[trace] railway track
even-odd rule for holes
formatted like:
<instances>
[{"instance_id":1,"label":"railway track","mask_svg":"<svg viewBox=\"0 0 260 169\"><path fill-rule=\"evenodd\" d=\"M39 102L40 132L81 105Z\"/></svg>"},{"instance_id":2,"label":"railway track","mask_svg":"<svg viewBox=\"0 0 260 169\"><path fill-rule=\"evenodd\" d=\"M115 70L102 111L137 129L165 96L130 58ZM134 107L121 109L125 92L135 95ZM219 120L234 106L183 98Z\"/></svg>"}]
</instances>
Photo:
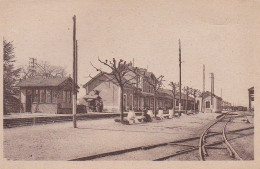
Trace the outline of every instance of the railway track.
<instances>
[{"instance_id":1,"label":"railway track","mask_svg":"<svg viewBox=\"0 0 260 169\"><path fill-rule=\"evenodd\" d=\"M226 127L233 118L237 118L230 114L226 114L220 117L204 130L201 136L189 138L182 140L177 141L158 144L142 147L138 147L110 152L74 159L70 160L73 161L98 160L106 161L109 160L149 160L153 161L176 160L185 160L189 161L206 160L243 160L234 149L228 141L226 134L238 134L241 132L245 132L254 129L254 127L248 127L232 130L227 131ZM233 140L240 138L238 137L233 137ZM242 117L241 115L236 117ZM219 155L222 158L218 158ZM199 153L196 152L199 150Z\"/></svg>"},{"instance_id":2,"label":"railway track","mask_svg":"<svg viewBox=\"0 0 260 169\"><path fill-rule=\"evenodd\" d=\"M210 160L242 160L242 159L231 145L228 140L226 136L226 128L227 124L233 120L231 119L243 117L242 115L235 117L231 114L228 113L210 125L202 134L200 138L199 147L199 153L200 159L201 161ZM223 134L219 135L212 137L208 137L209 132L212 133L221 133ZM222 128L222 131L219 130Z\"/></svg>"}]
</instances>

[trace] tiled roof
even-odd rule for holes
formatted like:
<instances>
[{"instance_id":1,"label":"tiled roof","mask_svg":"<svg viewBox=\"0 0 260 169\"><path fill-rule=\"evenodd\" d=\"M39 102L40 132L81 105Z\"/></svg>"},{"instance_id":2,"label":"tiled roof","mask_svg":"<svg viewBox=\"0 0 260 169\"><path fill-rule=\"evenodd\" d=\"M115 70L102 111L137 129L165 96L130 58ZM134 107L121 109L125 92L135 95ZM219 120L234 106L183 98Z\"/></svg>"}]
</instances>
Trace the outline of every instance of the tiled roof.
<instances>
[{"instance_id":1,"label":"tiled roof","mask_svg":"<svg viewBox=\"0 0 260 169\"><path fill-rule=\"evenodd\" d=\"M84 83L83 88L84 88L88 87L86 86L93 82L93 80L100 78L102 76L106 77L108 79L107 82L109 81L117 85L118 85L118 84L117 80L116 80L114 75L110 73L98 73L96 76L91 79L85 84ZM131 76L127 77L129 76L126 76L122 78L122 82L126 82L124 81L129 80L130 77L131 79ZM126 83L125 87L134 87L130 84ZM135 80L131 80L130 83L131 83ZM106 82L106 81L107 80L103 81Z\"/></svg>"},{"instance_id":2,"label":"tiled roof","mask_svg":"<svg viewBox=\"0 0 260 169\"><path fill-rule=\"evenodd\" d=\"M164 93L168 95L173 96L173 94L171 90L167 89L159 89L159 93ZM185 100L187 96L185 95L187 94L182 93L182 99L184 99ZM175 96L177 100L179 97L179 92L178 93L177 91ZM188 95L188 100L194 100L194 98L189 96Z\"/></svg>"},{"instance_id":3,"label":"tiled roof","mask_svg":"<svg viewBox=\"0 0 260 169\"><path fill-rule=\"evenodd\" d=\"M42 87L47 86L45 87L50 86L58 86L66 80L70 78L71 77L51 77L47 78L39 77L33 77L35 78L31 78L25 79L21 81L17 84L17 86L22 87L40 87L40 86Z\"/></svg>"},{"instance_id":4,"label":"tiled roof","mask_svg":"<svg viewBox=\"0 0 260 169\"><path fill-rule=\"evenodd\" d=\"M211 96L211 92L207 91L205 93L204 91L203 97L210 96ZM218 99L221 99L222 101L222 98L214 94L212 94L212 96Z\"/></svg>"},{"instance_id":5,"label":"tiled roof","mask_svg":"<svg viewBox=\"0 0 260 169\"><path fill-rule=\"evenodd\" d=\"M254 90L254 87L252 87L247 90Z\"/></svg>"},{"instance_id":6,"label":"tiled roof","mask_svg":"<svg viewBox=\"0 0 260 169\"><path fill-rule=\"evenodd\" d=\"M149 78L155 75L151 72L148 72L147 69L138 67L133 67L133 66L129 68L133 71L135 70L137 74L142 75L143 75Z\"/></svg>"}]
</instances>

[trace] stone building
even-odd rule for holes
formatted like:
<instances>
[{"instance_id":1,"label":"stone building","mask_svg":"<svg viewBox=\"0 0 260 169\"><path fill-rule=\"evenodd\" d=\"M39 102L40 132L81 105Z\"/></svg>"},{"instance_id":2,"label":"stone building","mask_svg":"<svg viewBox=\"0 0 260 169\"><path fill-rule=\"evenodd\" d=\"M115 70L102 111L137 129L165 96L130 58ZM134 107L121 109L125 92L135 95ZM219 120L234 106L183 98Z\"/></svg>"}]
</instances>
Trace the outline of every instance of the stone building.
<instances>
[{"instance_id":1,"label":"stone building","mask_svg":"<svg viewBox=\"0 0 260 169\"><path fill-rule=\"evenodd\" d=\"M149 80L153 85L156 81L156 78L154 74L146 69L140 68L135 67L136 73L130 72L125 76L126 80L127 80L135 76L136 77L132 80L133 84L125 86L123 96L123 107L124 111L134 110L135 111L141 111L145 108L153 110L154 102L154 93L152 85L147 82ZM120 88L115 80L114 80L112 75L105 74L103 73L99 73L85 84L82 88L85 88L86 92L85 100L88 100L91 95L94 91L99 91L99 95L102 99L103 105L103 111L108 112L119 112L120 98ZM168 109L172 109L173 96L170 90L164 89L160 89L156 96L156 108L164 109L164 110ZM187 98L183 94L182 98L184 100ZM193 98L189 97L190 102ZM182 102L185 104L185 100ZM178 99L177 95L176 100ZM178 103L175 104L178 105Z\"/></svg>"},{"instance_id":2,"label":"stone building","mask_svg":"<svg viewBox=\"0 0 260 169\"><path fill-rule=\"evenodd\" d=\"M222 98L215 95L216 94L211 94L210 92L206 91L205 93L204 91L203 98L201 96L196 98L196 102L197 101L199 105L199 109L203 112L208 113L218 113L222 111Z\"/></svg>"}]
</instances>

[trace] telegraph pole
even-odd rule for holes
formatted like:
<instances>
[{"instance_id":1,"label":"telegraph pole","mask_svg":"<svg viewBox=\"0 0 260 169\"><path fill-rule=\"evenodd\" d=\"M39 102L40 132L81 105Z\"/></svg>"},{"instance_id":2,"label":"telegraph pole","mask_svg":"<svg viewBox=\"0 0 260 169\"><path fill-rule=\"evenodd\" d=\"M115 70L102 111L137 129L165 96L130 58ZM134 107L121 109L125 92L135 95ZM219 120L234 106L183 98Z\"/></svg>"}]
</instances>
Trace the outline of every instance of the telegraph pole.
<instances>
[{"instance_id":1,"label":"telegraph pole","mask_svg":"<svg viewBox=\"0 0 260 169\"><path fill-rule=\"evenodd\" d=\"M201 103L201 112L203 112L204 103L204 99L203 96L204 98L205 88L205 66L203 63L203 91L201 95L202 96Z\"/></svg>"},{"instance_id":2,"label":"telegraph pole","mask_svg":"<svg viewBox=\"0 0 260 169\"><path fill-rule=\"evenodd\" d=\"M179 94L180 92L179 101L179 111L181 115L181 42L179 38Z\"/></svg>"},{"instance_id":3,"label":"telegraph pole","mask_svg":"<svg viewBox=\"0 0 260 169\"><path fill-rule=\"evenodd\" d=\"M75 54L76 52L75 57L76 55L75 60L75 77L76 91L77 91L77 85L78 83L77 84L78 80L78 40L76 40L76 49ZM77 100L77 92L76 92L75 96L76 94L76 102Z\"/></svg>"},{"instance_id":4,"label":"telegraph pole","mask_svg":"<svg viewBox=\"0 0 260 169\"><path fill-rule=\"evenodd\" d=\"M33 76L32 77L36 75L36 71L37 59L35 58L29 58L29 69L30 73L29 76Z\"/></svg>"},{"instance_id":5,"label":"telegraph pole","mask_svg":"<svg viewBox=\"0 0 260 169\"><path fill-rule=\"evenodd\" d=\"M203 63L203 94L205 91L205 65Z\"/></svg>"},{"instance_id":6,"label":"telegraph pole","mask_svg":"<svg viewBox=\"0 0 260 169\"><path fill-rule=\"evenodd\" d=\"M213 105L213 101L214 87L214 73L211 73L211 105Z\"/></svg>"},{"instance_id":7,"label":"telegraph pole","mask_svg":"<svg viewBox=\"0 0 260 169\"><path fill-rule=\"evenodd\" d=\"M213 75L213 94L215 94L214 91L214 73L212 73Z\"/></svg>"},{"instance_id":8,"label":"telegraph pole","mask_svg":"<svg viewBox=\"0 0 260 169\"><path fill-rule=\"evenodd\" d=\"M73 76L72 91L73 95L72 100L73 98L72 102L73 120L73 127L76 128L77 128L76 114L77 108L77 83L76 85L77 79L76 81L77 75L77 49L76 42L77 44L76 39L76 17L74 14L73 19Z\"/></svg>"}]
</instances>

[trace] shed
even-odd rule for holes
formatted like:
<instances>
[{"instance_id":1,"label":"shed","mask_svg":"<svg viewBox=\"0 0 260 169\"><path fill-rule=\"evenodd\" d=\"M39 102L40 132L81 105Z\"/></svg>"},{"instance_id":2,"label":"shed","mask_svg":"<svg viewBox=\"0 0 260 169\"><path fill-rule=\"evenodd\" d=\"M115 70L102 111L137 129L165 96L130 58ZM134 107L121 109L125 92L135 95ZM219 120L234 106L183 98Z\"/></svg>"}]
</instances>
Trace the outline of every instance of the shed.
<instances>
[{"instance_id":1,"label":"shed","mask_svg":"<svg viewBox=\"0 0 260 169\"><path fill-rule=\"evenodd\" d=\"M21 108L20 112L29 112L33 113L37 112L58 114L59 113L72 113L72 86L73 80L69 77L32 77L27 79L21 80L17 85L20 89Z\"/></svg>"}]
</instances>

